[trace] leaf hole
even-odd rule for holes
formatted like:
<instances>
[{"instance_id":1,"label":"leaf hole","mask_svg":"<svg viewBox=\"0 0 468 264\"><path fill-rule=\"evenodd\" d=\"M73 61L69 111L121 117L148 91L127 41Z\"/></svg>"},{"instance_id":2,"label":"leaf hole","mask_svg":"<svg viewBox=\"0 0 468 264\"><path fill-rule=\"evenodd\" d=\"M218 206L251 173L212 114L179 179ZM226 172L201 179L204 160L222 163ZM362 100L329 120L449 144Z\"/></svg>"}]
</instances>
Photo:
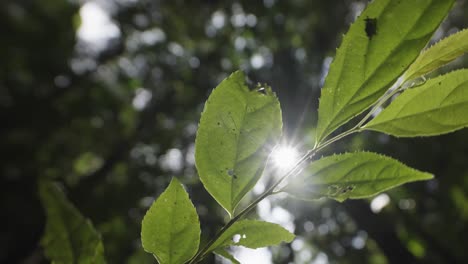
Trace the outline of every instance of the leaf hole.
<instances>
[{"instance_id":1,"label":"leaf hole","mask_svg":"<svg viewBox=\"0 0 468 264\"><path fill-rule=\"evenodd\" d=\"M368 18L368 17L364 19L365 23L365 30L366 34L370 40L374 35L378 34L377 33L377 19L375 18Z\"/></svg>"},{"instance_id":2,"label":"leaf hole","mask_svg":"<svg viewBox=\"0 0 468 264\"><path fill-rule=\"evenodd\" d=\"M352 191L355 189L355 186L351 185L342 186L336 185L332 185L328 186L328 195L332 196L336 196L343 195Z\"/></svg>"},{"instance_id":3,"label":"leaf hole","mask_svg":"<svg viewBox=\"0 0 468 264\"><path fill-rule=\"evenodd\" d=\"M343 188L340 192L340 194L343 194L353 191L355 187L353 186L347 186Z\"/></svg>"},{"instance_id":4,"label":"leaf hole","mask_svg":"<svg viewBox=\"0 0 468 264\"><path fill-rule=\"evenodd\" d=\"M232 241L235 243L239 243L240 239L241 239L241 235L240 234L236 234L232 237Z\"/></svg>"}]
</instances>

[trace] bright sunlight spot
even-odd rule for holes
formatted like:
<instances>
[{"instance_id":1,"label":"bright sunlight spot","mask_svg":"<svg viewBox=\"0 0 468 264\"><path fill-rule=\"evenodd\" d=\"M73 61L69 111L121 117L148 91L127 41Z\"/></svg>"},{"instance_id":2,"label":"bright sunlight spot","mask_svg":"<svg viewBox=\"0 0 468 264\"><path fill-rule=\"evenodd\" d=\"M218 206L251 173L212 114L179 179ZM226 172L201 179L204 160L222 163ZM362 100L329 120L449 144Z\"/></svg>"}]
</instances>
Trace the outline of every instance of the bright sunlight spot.
<instances>
[{"instance_id":1,"label":"bright sunlight spot","mask_svg":"<svg viewBox=\"0 0 468 264\"><path fill-rule=\"evenodd\" d=\"M293 167L299 159L299 153L295 148L288 146L279 146L273 150L272 157L271 155L272 161L274 166L281 170L287 170Z\"/></svg>"},{"instance_id":2,"label":"bright sunlight spot","mask_svg":"<svg viewBox=\"0 0 468 264\"><path fill-rule=\"evenodd\" d=\"M79 38L92 45L99 49L104 48L108 40L119 37L120 35L120 30L116 25L111 19L109 14L101 7L97 3L93 2L86 2L80 9L79 13L81 18L81 24L77 32Z\"/></svg>"},{"instance_id":3,"label":"bright sunlight spot","mask_svg":"<svg viewBox=\"0 0 468 264\"><path fill-rule=\"evenodd\" d=\"M387 194L383 193L379 195L372 200L370 205L372 212L377 213L379 213L384 207L388 205L390 201L390 197Z\"/></svg>"}]
</instances>

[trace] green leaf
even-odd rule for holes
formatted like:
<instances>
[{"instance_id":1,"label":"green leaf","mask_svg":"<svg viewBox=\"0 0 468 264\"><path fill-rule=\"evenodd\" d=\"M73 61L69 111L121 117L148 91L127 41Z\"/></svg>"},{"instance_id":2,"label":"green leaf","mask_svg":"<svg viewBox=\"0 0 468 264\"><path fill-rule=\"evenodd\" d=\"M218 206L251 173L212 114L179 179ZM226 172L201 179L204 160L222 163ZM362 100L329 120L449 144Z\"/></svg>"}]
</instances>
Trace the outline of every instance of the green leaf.
<instances>
[{"instance_id":1,"label":"green leaf","mask_svg":"<svg viewBox=\"0 0 468 264\"><path fill-rule=\"evenodd\" d=\"M231 254L224 249L223 248L219 248L215 250L214 253L225 258L229 260L234 264L241 264L238 260L234 258Z\"/></svg>"},{"instance_id":2,"label":"green leaf","mask_svg":"<svg viewBox=\"0 0 468 264\"><path fill-rule=\"evenodd\" d=\"M386 108L372 120L364 126L364 129L379 131L400 137L428 136L438 135L448 133L468 126L468 70L464 69L449 73L430 80L420 86L405 91L399 96Z\"/></svg>"},{"instance_id":3,"label":"green leaf","mask_svg":"<svg viewBox=\"0 0 468 264\"><path fill-rule=\"evenodd\" d=\"M179 181L174 177L168 187L153 204L147 212L142 222L141 238L143 247L148 253L153 253L160 264L179 264L184 263L192 258L197 252L200 240L200 226L197 213L187 193Z\"/></svg>"},{"instance_id":4,"label":"green leaf","mask_svg":"<svg viewBox=\"0 0 468 264\"><path fill-rule=\"evenodd\" d=\"M71 263L83 264L94 263L98 264L102 263L106 263L104 256L104 250L100 235L94 228L89 220L83 217L80 213L66 198L63 192L53 183L49 181L42 181L39 185L39 192L41 201L46 213L46 223L45 232L41 240L41 244L44 248L46 257L54 264Z\"/></svg>"},{"instance_id":5,"label":"green leaf","mask_svg":"<svg viewBox=\"0 0 468 264\"><path fill-rule=\"evenodd\" d=\"M431 174L419 171L406 166L398 161L388 157L373 153L367 152L355 152L325 157L312 163L309 169L302 173L283 189L294 197L305 200L311 200L326 197L341 201L348 199L357 199L369 197L389 189L408 182L431 179L433 177Z\"/></svg>"},{"instance_id":6,"label":"green leaf","mask_svg":"<svg viewBox=\"0 0 468 264\"><path fill-rule=\"evenodd\" d=\"M218 238L208 250L208 252L215 250L219 248L224 248L228 246L242 246L254 249L278 244L284 241L289 243L294 239L294 235L279 225L267 222L254 220L243 220L236 222L225 232Z\"/></svg>"},{"instance_id":7,"label":"green leaf","mask_svg":"<svg viewBox=\"0 0 468 264\"><path fill-rule=\"evenodd\" d=\"M410 80L428 73L452 61L467 52L468 52L468 30L465 29L454 34L440 41L429 48L422 52L419 56L407 70L404 76L404 80Z\"/></svg>"},{"instance_id":8,"label":"green leaf","mask_svg":"<svg viewBox=\"0 0 468 264\"><path fill-rule=\"evenodd\" d=\"M345 36L341 45L331 66L323 88L319 108L319 116L317 128L316 141L320 142L337 128L372 105L395 81L416 58L428 41L453 4L454 0L407 0L403 1L377 0L370 4L351 27Z\"/></svg>"},{"instance_id":9,"label":"green leaf","mask_svg":"<svg viewBox=\"0 0 468 264\"><path fill-rule=\"evenodd\" d=\"M281 135L282 125L281 111L279 103L271 88L266 86L251 90L246 86L244 73L238 71L223 81L212 93L205 104L205 108L202 114L196 139L196 149L195 154L196 166L201 180L207 190L231 216L235 208L247 192L251 190L261 175L269 154Z\"/></svg>"}]
</instances>

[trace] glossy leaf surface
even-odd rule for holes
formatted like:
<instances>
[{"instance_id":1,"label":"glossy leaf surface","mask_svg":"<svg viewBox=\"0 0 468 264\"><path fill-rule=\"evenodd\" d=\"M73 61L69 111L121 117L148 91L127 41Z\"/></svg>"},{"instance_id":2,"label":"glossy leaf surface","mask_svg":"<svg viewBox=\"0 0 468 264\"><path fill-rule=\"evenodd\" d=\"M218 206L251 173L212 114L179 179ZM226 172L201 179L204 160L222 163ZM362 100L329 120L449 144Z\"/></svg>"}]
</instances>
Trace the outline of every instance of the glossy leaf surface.
<instances>
[{"instance_id":1,"label":"glossy leaf surface","mask_svg":"<svg viewBox=\"0 0 468 264\"><path fill-rule=\"evenodd\" d=\"M239 202L249 190L251 190L261 175L266 161L269 154L281 135L282 125L281 111L279 103L271 88L266 86L260 87L250 90L245 83L245 75L241 72L235 72L214 89L206 102L197 133L195 154L196 166L201 180L207 190L226 211L231 215Z\"/></svg>"},{"instance_id":2,"label":"glossy leaf surface","mask_svg":"<svg viewBox=\"0 0 468 264\"><path fill-rule=\"evenodd\" d=\"M400 137L429 136L438 135L448 133L468 126L468 70L465 69L452 72L435 78L428 81L420 86L405 91L399 96L386 108L365 126L365 129L378 131Z\"/></svg>"},{"instance_id":3,"label":"glossy leaf surface","mask_svg":"<svg viewBox=\"0 0 468 264\"><path fill-rule=\"evenodd\" d=\"M153 204L147 212L142 222L141 238L143 247L146 251L153 254L160 264L179 264L184 263L192 258L196 253L198 249L200 238L200 226L197 213L187 193L179 181L174 177L170 184L166 189Z\"/></svg>"},{"instance_id":4,"label":"glossy leaf surface","mask_svg":"<svg viewBox=\"0 0 468 264\"><path fill-rule=\"evenodd\" d=\"M346 34L331 66L322 91L319 107L319 115L316 140L320 142L337 128L372 105L386 91L417 57L452 6L453 0L442 1L438 0L407 0L403 1L377 0L370 4L350 28Z\"/></svg>"},{"instance_id":5,"label":"glossy leaf surface","mask_svg":"<svg viewBox=\"0 0 468 264\"><path fill-rule=\"evenodd\" d=\"M310 167L283 189L294 197L305 200L312 200L324 197L332 198L338 201L343 201L346 199L357 199L369 197L389 189L408 182L431 179L433 175L410 168L396 160L382 155L368 152L356 152L329 156L313 162Z\"/></svg>"}]
</instances>

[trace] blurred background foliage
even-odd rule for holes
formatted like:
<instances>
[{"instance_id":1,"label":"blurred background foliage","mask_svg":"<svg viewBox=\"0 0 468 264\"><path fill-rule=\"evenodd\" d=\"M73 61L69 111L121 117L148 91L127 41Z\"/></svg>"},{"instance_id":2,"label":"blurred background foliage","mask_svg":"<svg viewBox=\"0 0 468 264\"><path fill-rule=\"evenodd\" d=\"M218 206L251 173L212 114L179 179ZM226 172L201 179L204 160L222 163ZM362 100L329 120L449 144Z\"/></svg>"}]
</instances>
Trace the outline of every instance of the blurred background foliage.
<instances>
[{"instance_id":1,"label":"blurred background foliage","mask_svg":"<svg viewBox=\"0 0 468 264\"><path fill-rule=\"evenodd\" d=\"M140 243L140 222L148 207L175 175L185 183L200 215L204 236L212 236L227 216L202 187L194 167L194 138L203 104L213 87L234 70L243 69L254 82L269 83L280 97L285 123L285 137L305 149L312 144L320 88L336 48L348 26L365 6L367 1L336 0L320 1L293 0L227 1L97 0L93 1L63 0L4 0L0 6L0 198L0 263L47 263L38 242L44 229L44 213L37 196L37 180L42 177L55 179L61 183L71 200L102 234L108 263L154 263L153 257L142 250ZM348 201L341 204L328 200L306 203L280 196L262 202L257 210L258 217L283 224L299 236L292 244L255 251L238 250L234 253L248 263L468 263L468 130L432 138L398 139L376 133L367 133L347 139L328 149L327 153L357 150L373 150L392 156L413 167L434 173L434 180L406 185L366 201ZM434 36L435 40L468 26L468 2L459 0L448 18ZM442 71L468 65L466 58L457 60ZM205 263L225 263L220 259L211 257Z\"/></svg>"}]
</instances>

